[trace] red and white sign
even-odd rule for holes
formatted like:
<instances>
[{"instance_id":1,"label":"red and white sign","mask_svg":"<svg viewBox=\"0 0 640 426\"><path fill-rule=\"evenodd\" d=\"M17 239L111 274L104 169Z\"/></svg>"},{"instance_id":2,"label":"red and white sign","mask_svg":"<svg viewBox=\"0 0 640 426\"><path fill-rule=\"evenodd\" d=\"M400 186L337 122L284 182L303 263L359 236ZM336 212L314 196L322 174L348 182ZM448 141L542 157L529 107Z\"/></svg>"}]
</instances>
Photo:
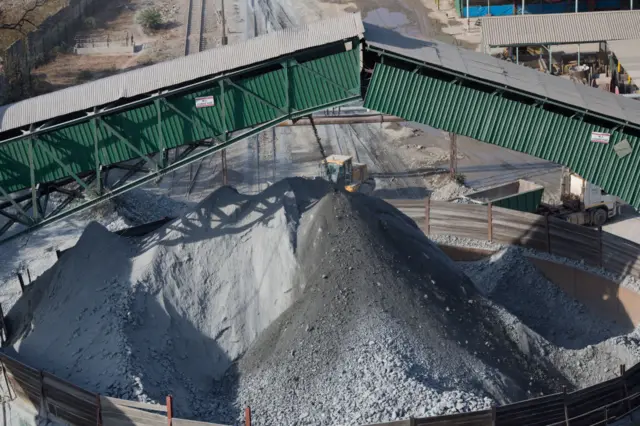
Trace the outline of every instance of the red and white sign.
<instances>
[{"instance_id":1,"label":"red and white sign","mask_svg":"<svg viewBox=\"0 0 640 426\"><path fill-rule=\"evenodd\" d=\"M196 108L201 108L212 107L215 105L214 98L213 96L208 96L204 97L197 97L195 100L195 104Z\"/></svg>"},{"instance_id":2,"label":"red and white sign","mask_svg":"<svg viewBox=\"0 0 640 426\"><path fill-rule=\"evenodd\" d=\"M611 134L607 133L593 132L591 134L591 142L601 143L606 144L608 144L610 140Z\"/></svg>"}]
</instances>

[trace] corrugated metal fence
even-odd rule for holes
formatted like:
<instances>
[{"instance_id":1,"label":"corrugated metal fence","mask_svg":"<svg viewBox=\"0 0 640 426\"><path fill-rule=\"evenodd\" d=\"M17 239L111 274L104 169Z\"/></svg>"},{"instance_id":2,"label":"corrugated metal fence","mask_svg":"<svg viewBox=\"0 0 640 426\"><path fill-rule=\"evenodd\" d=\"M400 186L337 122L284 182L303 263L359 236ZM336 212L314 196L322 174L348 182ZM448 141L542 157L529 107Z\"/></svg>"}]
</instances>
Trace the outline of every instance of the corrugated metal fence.
<instances>
[{"instance_id":1,"label":"corrugated metal fence","mask_svg":"<svg viewBox=\"0 0 640 426\"><path fill-rule=\"evenodd\" d=\"M640 363L627 371L622 367L620 376L594 386L571 393L565 392L475 412L418 419L414 418L381 424L387 426L504 426L546 425L587 426L610 423L625 416L640 406ZM71 425L87 426L94 425L114 426L118 425L149 426L171 425L176 426L223 426L210 423L185 420L173 417L171 397L167 397L167 405L149 404L107 397L87 391L47 373L30 367L0 353L0 361L5 382L10 391L11 399L19 398L54 419L60 420ZM249 426L251 422L249 413L245 422Z\"/></svg>"},{"instance_id":2,"label":"corrugated metal fence","mask_svg":"<svg viewBox=\"0 0 640 426\"><path fill-rule=\"evenodd\" d=\"M166 405L142 403L103 396L83 389L48 373L28 366L3 354L0 354L4 384L8 390L11 400L20 399L22 403L30 405L35 410L51 419L75 426L120 426L124 425L135 426L166 426L167 424L175 426L224 426L219 424L189 421L173 417L172 410L172 398L168 396Z\"/></svg>"},{"instance_id":3,"label":"corrugated metal fence","mask_svg":"<svg viewBox=\"0 0 640 426\"><path fill-rule=\"evenodd\" d=\"M425 234L445 234L506 244L516 244L569 258L580 259L595 266L605 265L612 272L640 276L640 245L598 230L594 230L555 219L492 206L458 204L428 200L386 200L423 225ZM475 412L418 419L410 419L378 424L381 426L546 426L589 426L610 424L640 407L640 363L628 370L621 366L620 376L588 388L569 393L565 392ZM87 391L47 373L28 366L0 353L3 377L12 399L18 398L52 417L74 425L121 425L158 426L167 424L181 426L216 426L210 423L188 421L173 417L170 396L166 405L148 404L106 397ZM145 226L158 226L160 222Z\"/></svg>"},{"instance_id":4,"label":"corrugated metal fence","mask_svg":"<svg viewBox=\"0 0 640 426\"><path fill-rule=\"evenodd\" d=\"M618 275L631 275L640 278L640 245L628 240L603 231L569 223L554 217L537 215L490 205L460 204L428 200L385 200L418 222L427 235L449 235L465 238L490 241L501 244L517 245L563 257L580 261L595 267L603 267L607 270Z\"/></svg>"}]
</instances>

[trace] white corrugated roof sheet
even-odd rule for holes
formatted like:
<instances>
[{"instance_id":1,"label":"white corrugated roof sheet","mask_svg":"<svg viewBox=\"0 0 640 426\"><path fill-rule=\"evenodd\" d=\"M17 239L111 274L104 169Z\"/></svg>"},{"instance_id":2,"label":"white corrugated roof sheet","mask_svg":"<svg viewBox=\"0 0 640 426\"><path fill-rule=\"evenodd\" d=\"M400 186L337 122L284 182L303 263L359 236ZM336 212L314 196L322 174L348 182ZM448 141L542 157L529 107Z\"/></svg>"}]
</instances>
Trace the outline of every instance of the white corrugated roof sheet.
<instances>
[{"instance_id":1,"label":"white corrugated roof sheet","mask_svg":"<svg viewBox=\"0 0 640 426\"><path fill-rule=\"evenodd\" d=\"M640 86L640 39L634 40L625 40L608 43L610 49L615 55L618 60L621 64L625 71L631 78L636 85Z\"/></svg>"},{"instance_id":2,"label":"white corrugated roof sheet","mask_svg":"<svg viewBox=\"0 0 640 426\"><path fill-rule=\"evenodd\" d=\"M64 115L89 109L123 99L154 92L164 88L233 70L308 49L363 35L364 30L360 14L356 13L316 22L300 27L287 29L257 37L241 43L225 46L113 76L0 107L0 132L52 119Z\"/></svg>"},{"instance_id":3,"label":"white corrugated roof sheet","mask_svg":"<svg viewBox=\"0 0 640 426\"><path fill-rule=\"evenodd\" d=\"M365 23L365 37L367 44L378 49L398 54L496 84L505 88L509 87L541 98L555 101L622 121L640 125L640 102L568 80L496 58L488 55L434 40L425 41L401 35L388 29Z\"/></svg>"},{"instance_id":4,"label":"white corrugated roof sheet","mask_svg":"<svg viewBox=\"0 0 640 426\"><path fill-rule=\"evenodd\" d=\"M624 10L622 11L588 12L553 14L529 14L512 16L486 17L481 19L481 25L483 45L493 47L524 45L563 44L592 43L606 41L640 39L640 10Z\"/></svg>"}]
</instances>

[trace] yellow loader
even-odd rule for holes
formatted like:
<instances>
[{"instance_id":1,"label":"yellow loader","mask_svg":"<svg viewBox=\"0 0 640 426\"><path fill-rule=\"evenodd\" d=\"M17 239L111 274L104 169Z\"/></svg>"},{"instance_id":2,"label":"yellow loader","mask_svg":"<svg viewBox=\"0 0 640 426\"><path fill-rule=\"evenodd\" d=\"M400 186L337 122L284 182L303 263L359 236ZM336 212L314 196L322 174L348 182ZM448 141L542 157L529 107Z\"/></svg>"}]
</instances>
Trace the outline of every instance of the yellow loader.
<instances>
[{"instance_id":1,"label":"yellow loader","mask_svg":"<svg viewBox=\"0 0 640 426\"><path fill-rule=\"evenodd\" d=\"M320 167L325 178L337 184L343 185L348 192L356 192L371 193L375 188L375 180L369 176L368 168L366 164L360 163L354 163L352 157L347 155L331 155L326 157L325 161L321 162Z\"/></svg>"}]
</instances>

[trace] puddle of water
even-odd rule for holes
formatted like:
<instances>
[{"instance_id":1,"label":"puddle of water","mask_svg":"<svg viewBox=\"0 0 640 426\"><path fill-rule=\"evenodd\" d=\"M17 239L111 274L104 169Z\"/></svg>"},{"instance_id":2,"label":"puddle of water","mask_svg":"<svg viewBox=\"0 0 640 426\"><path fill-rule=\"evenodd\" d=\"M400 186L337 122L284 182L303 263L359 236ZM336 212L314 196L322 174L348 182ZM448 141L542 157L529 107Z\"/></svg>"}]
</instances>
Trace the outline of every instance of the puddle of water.
<instances>
[{"instance_id":1,"label":"puddle of water","mask_svg":"<svg viewBox=\"0 0 640 426\"><path fill-rule=\"evenodd\" d=\"M406 36L421 39L434 39L451 44L455 44L472 49L474 45L461 41L457 41L453 36L443 33L442 28L442 24L436 20L429 17L429 12L419 0L380 0L373 2L369 0L355 0L355 4L362 12L366 22L386 28L392 29ZM375 7L377 6L388 6L386 7Z\"/></svg>"},{"instance_id":2,"label":"puddle of water","mask_svg":"<svg viewBox=\"0 0 640 426\"><path fill-rule=\"evenodd\" d=\"M366 13L365 20L370 23L385 28L396 29L409 24L409 20L405 14L400 12L393 12L386 8L378 8Z\"/></svg>"}]
</instances>

